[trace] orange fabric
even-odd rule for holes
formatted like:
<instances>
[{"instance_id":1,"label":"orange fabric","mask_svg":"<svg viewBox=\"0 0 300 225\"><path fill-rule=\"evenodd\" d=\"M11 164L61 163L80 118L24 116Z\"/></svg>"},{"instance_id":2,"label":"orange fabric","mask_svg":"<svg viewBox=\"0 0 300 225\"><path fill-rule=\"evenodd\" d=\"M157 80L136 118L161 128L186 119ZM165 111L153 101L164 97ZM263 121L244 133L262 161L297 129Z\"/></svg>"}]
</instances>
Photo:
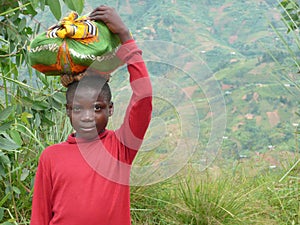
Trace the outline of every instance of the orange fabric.
<instances>
[{"instance_id":1,"label":"orange fabric","mask_svg":"<svg viewBox=\"0 0 300 225\"><path fill-rule=\"evenodd\" d=\"M32 67L37 70L41 72L46 74L55 71L61 70L61 69L60 65L56 64L49 65L37 64L38 65L33 65ZM80 73L84 71L88 68L88 66L76 65L72 68L73 73ZM57 74L53 74L56 76L57 76Z\"/></svg>"}]
</instances>

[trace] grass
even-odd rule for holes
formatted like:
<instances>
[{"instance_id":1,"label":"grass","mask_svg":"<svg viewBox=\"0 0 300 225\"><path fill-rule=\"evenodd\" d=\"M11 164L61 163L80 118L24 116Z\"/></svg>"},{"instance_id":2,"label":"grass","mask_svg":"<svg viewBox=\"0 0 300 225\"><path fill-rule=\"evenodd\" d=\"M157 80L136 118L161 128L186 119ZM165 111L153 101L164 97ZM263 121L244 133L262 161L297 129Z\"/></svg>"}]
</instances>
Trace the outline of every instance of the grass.
<instances>
[{"instance_id":1,"label":"grass","mask_svg":"<svg viewBox=\"0 0 300 225\"><path fill-rule=\"evenodd\" d=\"M261 224L269 225L278 224L299 224L299 178L297 174L300 168L298 164L294 166L292 170L287 172L284 167L278 168L274 170L269 169L265 163L257 162L257 159L253 158L232 167L222 168L216 166L208 168L205 172L201 172L189 165L173 178L163 182L149 186L132 188L132 210L133 224L137 225L146 224L170 224L203 225L228 224L232 225ZM287 159L284 163L289 163L291 159Z\"/></svg>"}]
</instances>

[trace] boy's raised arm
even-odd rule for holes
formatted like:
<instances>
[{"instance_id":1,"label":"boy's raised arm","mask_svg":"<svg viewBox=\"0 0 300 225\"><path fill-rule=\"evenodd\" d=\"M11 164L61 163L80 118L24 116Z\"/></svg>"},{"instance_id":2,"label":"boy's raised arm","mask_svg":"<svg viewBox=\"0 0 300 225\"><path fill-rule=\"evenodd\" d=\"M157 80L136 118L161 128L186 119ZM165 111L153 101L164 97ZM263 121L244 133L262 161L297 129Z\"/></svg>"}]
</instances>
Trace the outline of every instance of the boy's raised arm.
<instances>
[{"instance_id":1,"label":"boy's raised arm","mask_svg":"<svg viewBox=\"0 0 300 225\"><path fill-rule=\"evenodd\" d=\"M122 125L117 132L117 134L122 143L131 149L138 150L142 143L145 134L150 122L152 110L152 88L150 80L147 69L144 62L142 58L141 52L133 40L131 40L122 45L117 53L118 57L127 64L127 66L130 76L130 84L133 92L128 106L126 112L124 120Z\"/></svg>"},{"instance_id":2,"label":"boy's raised arm","mask_svg":"<svg viewBox=\"0 0 300 225\"><path fill-rule=\"evenodd\" d=\"M118 35L122 44L117 53L117 55L123 62L127 64L130 77L130 82L133 93L130 100L122 126L116 132L120 141L127 147L131 149L138 150L142 143L144 136L149 125L152 111L152 88L148 72L142 57L142 51L138 48L129 31L129 30L115 10L116 9L106 6L100 6L91 13L89 17L93 20L100 20L104 22L112 32Z\"/></svg>"}]
</instances>

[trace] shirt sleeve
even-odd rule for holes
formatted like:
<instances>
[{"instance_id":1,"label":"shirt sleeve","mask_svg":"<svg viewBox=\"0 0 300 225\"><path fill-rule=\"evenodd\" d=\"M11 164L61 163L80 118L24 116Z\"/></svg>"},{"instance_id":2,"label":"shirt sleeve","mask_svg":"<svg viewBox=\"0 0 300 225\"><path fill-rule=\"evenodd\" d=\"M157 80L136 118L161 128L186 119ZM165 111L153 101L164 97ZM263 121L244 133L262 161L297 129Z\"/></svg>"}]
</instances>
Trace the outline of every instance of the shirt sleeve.
<instances>
[{"instance_id":1,"label":"shirt sleeve","mask_svg":"<svg viewBox=\"0 0 300 225\"><path fill-rule=\"evenodd\" d=\"M50 171L48 171L42 156L44 155L42 153L41 159L40 157L39 164L37 170L34 184L33 197L32 205L31 220L30 225L49 225L50 221L52 217L51 202L51 194L52 186L50 176Z\"/></svg>"},{"instance_id":2,"label":"shirt sleeve","mask_svg":"<svg viewBox=\"0 0 300 225\"><path fill-rule=\"evenodd\" d=\"M129 40L123 44L117 52L117 56L125 63L127 63L127 68L130 75L130 84L132 89L132 93L130 101L126 111L123 123L120 128L116 132L117 136L122 143L128 148L134 150L138 150L142 143L145 134L150 122L152 110L152 88L150 78L145 64L142 57L142 52L137 46L134 40Z\"/></svg>"}]
</instances>

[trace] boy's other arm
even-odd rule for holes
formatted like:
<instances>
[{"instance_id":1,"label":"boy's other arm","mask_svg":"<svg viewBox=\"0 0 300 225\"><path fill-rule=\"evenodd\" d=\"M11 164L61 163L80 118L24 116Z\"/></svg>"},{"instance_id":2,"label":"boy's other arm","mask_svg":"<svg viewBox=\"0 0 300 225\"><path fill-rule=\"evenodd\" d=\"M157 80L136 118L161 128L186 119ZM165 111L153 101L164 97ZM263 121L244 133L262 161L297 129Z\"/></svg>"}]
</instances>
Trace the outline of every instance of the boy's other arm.
<instances>
[{"instance_id":1,"label":"boy's other arm","mask_svg":"<svg viewBox=\"0 0 300 225\"><path fill-rule=\"evenodd\" d=\"M33 194L32 210L31 215L31 220L30 225L49 225L50 221L52 217L51 200L51 181L45 168L43 161L43 153L39 162L39 163L35 178Z\"/></svg>"}]
</instances>

